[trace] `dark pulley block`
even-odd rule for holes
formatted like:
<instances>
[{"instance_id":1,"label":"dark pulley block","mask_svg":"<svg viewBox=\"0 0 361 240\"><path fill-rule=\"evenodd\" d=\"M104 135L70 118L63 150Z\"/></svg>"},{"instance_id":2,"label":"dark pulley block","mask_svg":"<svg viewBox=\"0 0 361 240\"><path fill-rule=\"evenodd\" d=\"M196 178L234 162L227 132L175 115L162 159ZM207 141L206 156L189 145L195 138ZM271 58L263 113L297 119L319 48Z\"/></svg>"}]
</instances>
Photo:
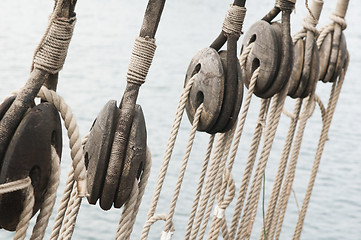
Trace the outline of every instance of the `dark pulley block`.
<instances>
[{"instance_id":1,"label":"dark pulley block","mask_svg":"<svg viewBox=\"0 0 361 240\"><path fill-rule=\"evenodd\" d=\"M243 84L242 71L238 60L238 58L236 62L237 76L236 81L228 78L227 73L227 51L220 51L219 53L224 71L225 75L224 98L222 102L222 107L218 118L214 126L207 132L212 134L219 132L225 132L231 129L235 123L237 119L242 103L243 97ZM233 93L229 90L236 90ZM229 96L227 100L225 96ZM226 109L230 107L232 109ZM229 112L230 114L225 113Z\"/></svg>"},{"instance_id":2,"label":"dark pulley block","mask_svg":"<svg viewBox=\"0 0 361 240\"><path fill-rule=\"evenodd\" d=\"M324 81L328 67L331 54L332 46L332 32L329 32L324 39L319 49L320 62L319 79L320 80Z\"/></svg>"},{"instance_id":3,"label":"dark pulley block","mask_svg":"<svg viewBox=\"0 0 361 240\"><path fill-rule=\"evenodd\" d=\"M309 78L308 83L306 87L304 92L299 96L302 98L304 98L308 96L315 90L318 80L320 65L320 60L319 53L316 42L314 40L313 45L313 49L311 62L311 66Z\"/></svg>"},{"instance_id":4,"label":"dark pulley block","mask_svg":"<svg viewBox=\"0 0 361 240\"><path fill-rule=\"evenodd\" d=\"M191 78L196 74L198 74L191 88L186 106L186 111L190 122L193 122L195 113L200 104L203 103L203 108L197 130L202 131L207 131L211 129L216 122L221 110L223 102L225 76L221 60L217 51L212 48L206 48L199 51L193 58L188 68L185 80L185 86Z\"/></svg>"},{"instance_id":5,"label":"dark pulley block","mask_svg":"<svg viewBox=\"0 0 361 240\"><path fill-rule=\"evenodd\" d=\"M115 128L117 121L119 113L119 109L116 104L116 100L110 100L103 108L96 118L90 131L89 137L87 142L84 148L85 158L87 168L87 172L88 194L89 192L88 201L91 204L96 204L97 200L101 197L102 190L107 169L110 155L111 148L114 136Z\"/></svg>"},{"instance_id":6,"label":"dark pulley block","mask_svg":"<svg viewBox=\"0 0 361 240\"><path fill-rule=\"evenodd\" d=\"M146 156L147 142L147 138L146 125L142 109L140 105L136 105L135 109L135 113L132 124L126 150L125 158L123 162L122 171L119 182L119 185L114 203L114 208L120 208L127 201L130 196L135 180L139 178L145 164Z\"/></svg>"},{"instance_id":7,"label":"dark pulley block","mask_svg":"<svg viewBox=\"0 0 361 240\"><path fill-rule=\"evenodd\" d=\"M54 146L59 156L61 155L62 145L61 123L58 112L54 105L50 103L42 103L29 110L17 128L8 146L4 157L0 175L0 183L5 183L22 179L30 176L34 190L35 204L33 210L34 215L39 209L43 200L51 174L51 146ZM5 194L0 196L0 226L10 231L14 231L19 221L19 217L23 209L25 196L23 191L16 191L16 192Z\"/></svg>"},{"instance_id":8,"label":"dark pulley block","mask_svg":"<svg viewBox=\"0 0 361 240\"><path fill-rule=\"evenodd\" d=\"M339 50L336 64L335 71L332 78L331 77L330 82L334 82L340 74L343 67L344 67L348 53L347 50L347 46L346 39L343 33L342 33L339 46Z\"/></svg>"},{"instance_id":9,"label":"dark pulley block","mask_svg":"<svg viewBox=\"0 0 361 240\"><path fill-rule=\"evenodd\" d=\"M303 39L298 39L296 43L294 45L293 67L291 75L289 81L290 81L288 91L288 96L295 98L297 97L293 96L298 88L300 79L302 75L303 66L304 62L305 48Z\"/></svg>"},{"instance_id":10,"label":"dark pulley block","mask_svg":"<svg viewBox=\"0 0 361 240\"><path fill-rule=\"evenodd\" d=\"M257 96L261 97L263 93L267 91L270 86L271 86L278 71L280 62L280 51L279 42L275 32L271 24L263 20L261 20L253 24L250 28L245 34L242 46L242 51L244 51L251 43L255 43L247 58L245 69L245 77L244 81L247 88L249 87L250 81L254 71L260 66L259 76L256 83L254 92Z\"/></svg>"}]
</instances>

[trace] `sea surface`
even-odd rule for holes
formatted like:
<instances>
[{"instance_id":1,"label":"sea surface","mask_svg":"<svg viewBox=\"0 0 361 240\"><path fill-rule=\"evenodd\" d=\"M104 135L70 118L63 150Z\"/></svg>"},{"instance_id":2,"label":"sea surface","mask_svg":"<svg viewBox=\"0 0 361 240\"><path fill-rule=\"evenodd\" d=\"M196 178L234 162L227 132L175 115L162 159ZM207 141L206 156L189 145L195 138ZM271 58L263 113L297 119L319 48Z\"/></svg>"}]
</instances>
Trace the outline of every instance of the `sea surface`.
<instances>
[{"instance_id":1,"label":"sea surface","mask_svg":"<svg viewBox=\"0 0 361 240\"><path fill-rule=\"evenodd\" d=\"M361 85L360 81L361 71L361 3L356 0L351 0L346 18L348 26L344 32L351 57L349 68L334 116L307 214L301 238L330 240L343 239L353 240L361 238ZM121 1L78 0L76 10L78 19L66 62L59 78L58 92L72 108L77 119L82 137L87 133L94 119L105 103L110 99L120 100L126 84L126 72L134 39L138 35L147 1L143 0ZM145 84L141 87L138 103L142 106L147 123L148 143L152 153L153 167L149 181L133 232L132 239L138 239L147 213L168 139L179 96L182 92L185 73L190 60L198 50L208 46L219 34L226 11L231 1L205 0L193 1L167 1L156 36L157 50ZM22 86L28 80L33 53L46 27L48 17L53 7L53 1L33 0L0 0L0 100ZM302 205L321 128L321 113L317 108L308 123L303 142L293 187L297 197L291 196L281 239L291 239L297 219L297 202ZM174 218L175 232L173 239L183 239L194 192L208 138L206 134L201 133L197 135ZM73 239L113 239L121 213L119 208L104 212L97 206L89 205L85 199L81 207ZM190 130L188 119L184 117L161 197L157 213L167 213ZM254 98L245 128L233 174L237 187L239 187L255 124L259 105L258 99ZM283 115L279 126L266 172L266 203L272 189L274 177L288 127L289 119ZM262 18L274 5L274 0L246 1L248 11L244 24L244 32L256 21ZM63 149L61 183L58 193L60 198L71 162L66 134L63 130ZM296 10L291 19L293 33L299 31L306 12L305 1L297 1ZM331 21L328 17L336 5L336 0L326 0L319 26L323 26ZM317 87L317 93L326 105L331 86L320 82ZM151 230L149 239L159 239L164 223L157 223ZM262 222L260 205L252 239L258 239ZM0 239L11 239L13 234L0 229ZM287 99L286 108L291 112L294 101ZM228 220L232 211L233 202L227 211ZM239 49L243 39L242 35L238 45ZM49 225L53 223L54 213Z\"/></svg>"}]
</instances>

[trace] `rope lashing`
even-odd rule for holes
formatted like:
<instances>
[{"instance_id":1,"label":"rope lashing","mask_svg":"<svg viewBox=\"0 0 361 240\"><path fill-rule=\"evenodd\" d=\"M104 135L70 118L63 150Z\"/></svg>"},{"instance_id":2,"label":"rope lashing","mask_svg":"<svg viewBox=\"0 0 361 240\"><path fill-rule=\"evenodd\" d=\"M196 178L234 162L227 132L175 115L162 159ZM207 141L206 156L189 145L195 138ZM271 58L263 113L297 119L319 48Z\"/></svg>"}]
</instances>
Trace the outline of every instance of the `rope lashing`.
<instances>
[{"instance_id":1,"label":"rope lashing","mask_svg":"<svg viewBox=\"0 0 361 240\"><path fill-rule=\"evenodd\" d=\"M225 18L223 24L222 31L226 33L227 34L234 34L239 35L242 33L242 29L244 20L246 13L246 9L247 8L238 6L231 4L229 9L228 10Z\"/></svg>"},{"instance_id":2,"label":"rope lashing","mask_svg":"<svg viewBox=\"0 0 361 240\"><path fill-rule=\"evenodd\" d=\"M141 37L137 37L134 44L128 68L127 77L127 81L138 85L142 85L144 83L153 59L156 48L155 39L147 37L145 38Z\"/></svg>"},{"instance_id":3,"label":"rope lashing","mask_svg":"<svg viewBox=\"0 0 361 240\"><path fill-rule=\"evenodd\" d=\"M291 11L293 10L295 6L296 0L276 0L275 6L279 8L283 11L284 10L291 10Z\"/></svg>"},{"instance_id":4,"label":"rope lashing","mask_svg":"<svg viewBox=\"0 0 361 240\"><path fill-rule=\"evenodd\" d=\"M73 33L74 27L76 22L76 18L74 17L69 19L61 18L55 18L51 23L50 29L36 54L34 58L34 67L38 68L53 74L59 72L62 68L64 64L67 54L68 49Z\"/></svg>"}]
</instances>

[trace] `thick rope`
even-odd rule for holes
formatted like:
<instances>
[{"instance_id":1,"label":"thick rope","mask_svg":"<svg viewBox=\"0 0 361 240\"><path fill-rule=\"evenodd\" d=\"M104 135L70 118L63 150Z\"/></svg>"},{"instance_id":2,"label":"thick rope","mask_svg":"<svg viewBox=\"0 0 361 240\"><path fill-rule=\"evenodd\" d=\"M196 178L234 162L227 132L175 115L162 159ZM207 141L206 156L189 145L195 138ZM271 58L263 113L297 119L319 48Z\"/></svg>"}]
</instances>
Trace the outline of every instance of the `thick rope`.
<instances>
[{"instance_id":1,"label":"thick rope","mask_svg":"<svg viewBox=\"0 0 361 240\"><path fill-rule=\"evenodd\" d=\"M68 132L69 141L69 145L71 149L72 164L74 171L74 178L77 182L77 189L80 197L85 197L87 194L86 171L84 158L83 149L79 132L79 128L76 122L76 119L73 114L69 106L65 103L64 99L60 96L54 91L50 90L43 86L40 90L38 94L39 97L51 103L53 103L60 113L64 122L66 128Z\"/></svg>"},{"instance_id":2,"label":"thick rope","mask_svg":"<svg viewBox=\"0 0 361 240\"><path fill-rule=\"evenodd\" d=\"M130 197L125 204L122 215L119 222L116 237L117 240L129 239L133 228L142 198L144 194L147 183L149 178L151 166L152 165L151 160L151 154L149 149L147 149L146 159L144 169L139 182L136 179Z\"/></svg>"},{"instance_id":3,"label":"thick rope","mask_svg":"<svg viewBox=\"0 0 361 240\"><path fill-rule=\"evenodd\" d=\"M334 83L330 97L326 113L324 118L323 125L319 142L311 174L305 197L303 203L299 216L293 239L300 239L300 237L306 213L309 203L316 178L321 159L325 144L328 139L328 133L331 123L335 110L341 90L344 80L348 65L348 57L347 59L346 66L342 70L339 81Z\"/></svg>"},{"instance_id":4,"label":"thick rope","mask_svg":"<svg viewBox=\"0 0 361 240\"><path fill-rule=\"evenodd\" d=\"M234 5L231 4L229 9L228 10L225 18L223 24L222 31L227 34L234 34L238 36L242 33L242 29L244 20L246 13L246 9L247 8Z\"/></svg>"},{"instance_id":5,"label":"thick rope","mask_svg":"<svg viewBox=\"0 0 361 240\"><path fill-rule=\"evenodd\" d=\"M56 195L60 180L60 159L57 153L55 148L51 145L51 176L48 185L46 193L44 196L44 202L42 203L40 212L37 218L35 226L34 226L32 235L30 239L33 240L39 239L43 239L45 234L46 229L49 221L50 216L51 216L56 199Z\"/></svg>"},{"instance_id":6,"label":"thick rope","mask_svg":"<svg viewBox=\"0 0 361 240\"><path fill-rule=\"evenodd\" d=\"M127 77L127 81L138 85L142 85L145 81L147 75L153 59L156 48L155 40L148 37L144 38L139 36L135 41L128 68Z\"/></svg>"},{"instance_id":7,"label":"thick rope","mask_svg":"<svg viewBox=\"0 0 361 240\"><path fill-rule=\"evenodd\" d=\"M31 184L31 180L30 177L26 177L26 178L10 182L2 184L0 184L0 195L7 193L15 192L16 191L23 190L27 189L30 184Z\"/></svg>"}]
</instances>

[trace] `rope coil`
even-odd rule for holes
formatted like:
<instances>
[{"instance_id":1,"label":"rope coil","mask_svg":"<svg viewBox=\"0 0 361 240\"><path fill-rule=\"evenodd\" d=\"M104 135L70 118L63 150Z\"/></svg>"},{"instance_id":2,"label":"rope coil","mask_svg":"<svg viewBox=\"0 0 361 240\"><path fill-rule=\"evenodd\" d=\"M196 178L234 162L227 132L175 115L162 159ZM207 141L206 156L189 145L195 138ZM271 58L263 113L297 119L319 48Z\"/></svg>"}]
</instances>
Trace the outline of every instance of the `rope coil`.
<instances>
[{"instance_id":1,"label":"rope coil","mask_svg":"<svg viewBox=\"0 0 361 240\"><path fill-rule=\"evenodd\" d=\"M127 77L127 81L138 85L142 85L145 81L147 75L153 59L156 48L155 39L149 38L138 37L135 41L132 52L128 68Z\"/></svg>"},{"instance_id":2,"label":"rope coil","mask_svg":"<svg viewBox=\"0 0 361 240\"><path fill-rule=\"evenodd\" d=\"M67 54L68 49L73 33L74 28L76 21L76 17L68 19L60 18L55 18L52 22L48 33L38 51L37 51L33 61L35 68L41 69L53 74L59 72L62 68L64 64Z\"/></svg>"},{"instance_id":3,"label":"rope coil","mask_svg":"<svg viewBox=\"0 0 361 240\"><path fill-rule=\"evenodd\" d=\"M227 34L235 34L239 36L242 32L242 29L244 20L246 13L246 9L247 8L234 5L231 4L229 9L228 10L225 18L223 24L222 30Z\"/></svg>"}]
</instances>

